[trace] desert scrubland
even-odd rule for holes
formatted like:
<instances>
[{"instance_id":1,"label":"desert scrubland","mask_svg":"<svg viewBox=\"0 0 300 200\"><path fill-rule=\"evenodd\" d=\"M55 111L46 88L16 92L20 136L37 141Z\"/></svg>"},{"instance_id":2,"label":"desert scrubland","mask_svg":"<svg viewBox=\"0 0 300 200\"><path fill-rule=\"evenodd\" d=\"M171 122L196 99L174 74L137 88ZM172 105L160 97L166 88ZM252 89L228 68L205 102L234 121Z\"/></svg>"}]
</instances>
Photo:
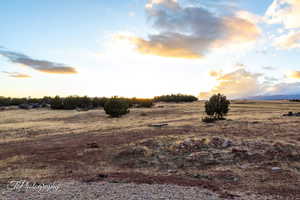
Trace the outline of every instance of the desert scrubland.
<instances>
[{"instance_id":1,"label":"desert scrubland","mask_svg":"<svg viewBox=\"0 0 300 200\"><path fill-rule=\"evenodd\" d=\"M26 180L36 182L46 182L74 180L84 183L94 183L103 181L111 183L166 184L204 188L217 193L224 198L240 198L242 194L254 194L267 196L271 199L300 199L300 117L287 117L281 116L289 111L300 112L300 103L284 101L233 101L228 115L225 120L218 121L214 123L205 123L200 120L204 115L204 102L199 101L192 103L157 103L153 108L132 108L129 113L120 118L109 118L102 109L96 109L84 112L60 110L52 110L45 108L30 110L23 110L15 108L0 111L0 183L4 184L12 180ZM159 128L148 125L167 122L168 126Z\"/></svg>"}]
</instances>

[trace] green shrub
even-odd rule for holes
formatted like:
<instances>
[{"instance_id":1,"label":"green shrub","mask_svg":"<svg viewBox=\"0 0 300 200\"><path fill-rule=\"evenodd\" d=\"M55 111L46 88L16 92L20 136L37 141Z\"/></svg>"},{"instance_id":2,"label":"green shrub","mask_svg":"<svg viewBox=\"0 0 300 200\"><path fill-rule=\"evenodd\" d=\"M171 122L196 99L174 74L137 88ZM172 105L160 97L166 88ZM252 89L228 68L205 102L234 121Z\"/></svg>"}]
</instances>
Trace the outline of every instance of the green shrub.
<instances>
[{"instance_id":1,"label":"green shrub","mask_svg":"<svg viewBox=\"0 0 300 200\"><path fill-rule=\"evenodd\" d=\"M58 96L54 97L51 101L51 109L64 109L63 100L63 99Z\"/></svg>"},{"instance_id":2,"label":"green shrub","mask_svg":"<svg viewBox=\"0 0 300 200\"><path fill-rule=\"evenodd\" d=\"M93 107L96 108L100 107L104 107L105 104L108 99L109 98L104 97L100 98L98 97L96 97L91 100L92 102Z\"/></svg>"},{"instance_id":3,"label":"green shrub","mask_svg":"<svg viewBox=\"0 0 300 200\"><path fill-rule=\"evenodd\" d=\"M119 117L128 113L129 113L129 102L123 98L113 97L106 101L106 102L104 106L104 111L105 109L106 114L110 115L112 117Z\"/></svg>"},{"instance_id":4,"label":"green shrub","mask_svg":"<svg viewBox=\"0 0 300 200\"><path fill-rule=\"evenodd\" d=\"M6 97L0 97L0 106L9 106L11 101L11 99Z\"/></svg>"},{"instance_id":5,"label":"green shrub","mask_svg":"<svg viewBox=\"0 0 300 200\"><path fill-rule=\"evenodd\" d=\"M207 117L202 118L202 122L209 123L214 123L216 120L217 119L213 117L209 117L205 116Z\"/></svg>"},{"instance_id":6,"label":"green shrub","mask_svg":"<svg viewBox=\"0 0 300 200\"><path fill-rule=\"evenodd\" d=\"M193 102L199 100L194 96L190 95L176 94L172 94L170 95L164 95L155 97L154 100L156 102L177 102L175 103L184 102Z\"/></svg>"},{"instance_id":7,"label":"green shrub","mask_svg":"<svg viewBox=\"0 0 300 200\"><path fill-rule=\"evenodd\" d=\"M27 103L27 99L25 98L12 98L10 102L10 105L13 106L18 106L22 104L26 104Z\"/></svg>"},{"instance_id":8,"label":"green shrub","mask_svg":"<svg viewBox=\"0 0 300 200\"><path fill-rule=\"evenodd\" d=\"M290 99L292 100L288 100L291 102L300 102L300 99Z\"/></svg>"},{"instance_id":9,"label":"green shrub","mask_svg":"<svg viewBox=\"0 0 300 200\"><path fill-rule=\"evenodd\" d=\"M205 110L206 114L218 120L223 119L224 116L226 116L229 110L230 101L228 100L227 100L226 96L219 94L215 94L206 102L205 103Z\"/></svg>"},{"instance_id":10,"label":"green shrub","mask_svg":"<svg viewBox=\"0 0 300 200\"><path fill-rule=\"evenodd\" d=\"M80 102L78 97L74 96L70 96L63 99L63 109L68 110L72 110L77 108Z\"/></svg>"},{"instance_id":11,"label":"green shrub","mask_svg":"<svg viewBox=\"0 0 300 200\"><path fill-rule=\"evenodd\" d=\"M74 103L77 109L78 108L87 109L91 109L93 106L92 99L86 96L82 97L80 97L76 96L72 98L74 98Z\"/></svg>"}]
</instances>

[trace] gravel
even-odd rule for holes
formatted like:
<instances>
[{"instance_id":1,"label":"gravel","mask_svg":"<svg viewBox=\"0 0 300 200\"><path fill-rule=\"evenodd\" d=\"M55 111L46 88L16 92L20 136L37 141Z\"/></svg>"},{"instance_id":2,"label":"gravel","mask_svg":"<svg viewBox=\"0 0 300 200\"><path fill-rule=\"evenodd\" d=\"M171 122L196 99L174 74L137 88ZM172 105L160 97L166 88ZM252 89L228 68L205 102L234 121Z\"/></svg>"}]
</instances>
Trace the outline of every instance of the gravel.
<instances>
[{"instance_id":1,"label":"gravel","mask_svg":"<svg viewBox=\"0 0 300 200\"><path fill-rule=\"evenodd\" d=\"M145 184L136 184L112 183L104 182L84 183L73 181L66 182L55 183L59 188L58 190L46 191L41 190L40 192L31 188L27 190L24 186L21 190L16 191L11 188L9 189L5 186L0 187L0 199L3 200L54 200L52 199L61 200L91 200L95 199L100 200L186 200L217 200L224 199L217 196L217 194L207 190L195 187L185 187L173 185L159 185L155 184L151 185ZM253 199L257 200L262 199L255 196L244 198L236 198L239 199Z\"/></svg>"}]
</instances>

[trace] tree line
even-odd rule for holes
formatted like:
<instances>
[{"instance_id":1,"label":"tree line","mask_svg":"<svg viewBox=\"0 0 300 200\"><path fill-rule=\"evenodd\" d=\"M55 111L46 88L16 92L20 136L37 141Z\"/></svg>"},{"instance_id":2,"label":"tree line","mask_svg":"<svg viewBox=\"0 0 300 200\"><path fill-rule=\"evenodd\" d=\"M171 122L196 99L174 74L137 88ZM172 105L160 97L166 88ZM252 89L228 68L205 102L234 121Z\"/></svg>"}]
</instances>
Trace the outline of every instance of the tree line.
<instances>
[{"instance_id":1,"label":"tree line","mask_svg":"<svg viewBox=\"0 0 300 200\"><path fill-rule=\"evenodd\" d=\"M153 98L139 98L111 97L111 98L105 97L99 97L77 96L72 96L64 97L56 96L54 97L46 96L42 98L20 98L0 97L0 106L23 106L27 104L34 105L40 105L41 107L48 106L54 109L71 110L79 108L84 109L91 109L100 107L104 107L105 103L112 98L115 98L122 100L127 102L130 108L132 107L145 108L149 108L153 106L155 102L173 102L177 103L184 102L191 102L199 100L191 95L176 94L172 94L168 95L157 96Z\"/></svg>"}]
</instances>

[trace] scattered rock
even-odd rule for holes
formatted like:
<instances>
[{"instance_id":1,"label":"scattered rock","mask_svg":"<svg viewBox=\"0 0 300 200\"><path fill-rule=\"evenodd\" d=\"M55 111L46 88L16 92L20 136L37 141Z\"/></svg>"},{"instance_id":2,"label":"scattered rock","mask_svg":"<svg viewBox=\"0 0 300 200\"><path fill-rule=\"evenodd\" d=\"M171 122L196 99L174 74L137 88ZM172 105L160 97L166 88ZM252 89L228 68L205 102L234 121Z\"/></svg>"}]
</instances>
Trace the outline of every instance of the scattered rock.
<instances>
[{"instance_id":1,"label":"scattered rock","mask_svg":"<svg viewBox=\"0 0 300 200\"><path fill-rule=\"evenodd\" d=\"M276 167L272 167L272 171L280 171L281 169L282 168Z\"/></svg>"},{"instance_id":2,"label":"scattered rock","mask_svg":"<svg viewBox=\"0 0 300 200\"><path fill-rule=\"evenodd\" d=\"M174 151L179 152L193 152L197 151L197 152L202 149L206 149L208 148L207 141L205 138L201 139L193 139L187 138L189 139L186 139L182 142L178 144L175 144L174 148L177 149Z\"/></svg>"},{"instance_id":3,"label":"scattered rock","mask_svg":"<svg viewBox=\"0 0 300 200\"><path fill-rule=\"evenodd\" d=\"M233 153L235 158L243 159L247 159L249 155L248 156L248 151L246 150L233 148L232 150L232 154Z\"/></svg>"},{"instance_id":4,"label":"scattered rock","mask_svg":"<svg viewBox=\"0 0 300 200\"><path fill-rule=\"evenodd\" d=\"M99 145L96 143L88 143L87 146L89 148L99 148Z\"/></svg>"},{"instance_id":5,"label":"scattered rock","mask_svg":"<svg viewBox=\"0 0 300 200\"><path fill-rule=\"evenodd\" d=\"M167 159L167 157L163 155L158 155L157 159L158 157L158 160L162 161L166 161Z\"/></svg>"},{"instance_id":6,"label":"scattered rock","mask_svg":"<svg viewBox=\"0 0 300 200\"><path fill-rule=\"evenodd\" d=\"M229 140L225 140L222 145L223 148L227 148L232 146L232 142Z\"/></svg>"},{"instance_id":7,"label":"scattered rock","mask_svg":"<svg viewBox=\"0 0 300 200\"><path fill-rule=\"evenodd\" d=\"M210 146L214 148L222 148L224 143L226 142L225 139L217 137L213 137L209 143L209 147Z\"/></svg>"},{"instance_id":8,"label":"scattered rock","mask_svg":"<svg viewBox=\"0 0 300 200\"><path fill-rule=\"evenodd\" d=\"M288 114L283 114L283 116L289 116L289 117L293 116L300 117L300 112L295 113L291 112L288 112Z\"/></svg>"},{"instance_id":9,"label":"scattered rock","mask_svg":"<svg viewBox=\"0 0 300 200\"><path fill-rule=\"evenodd\" d=\"M98 174L98 177L101 178L108 178L108 175L106 174Z\"/></svg>"},{"instance_id":10,"label":"scattered rock","mask_svg":"<svg viewBox=\"0 0 300 200\"><path fill-rule=\"evenodd\" d=\"M182 144L186 146L191 146L193 144L193 140L189 138L187 139L185 139Z\"/></svg>"},{"instance_id":11,"label":"scattered rock","mask_svg":"<svg viewBox=\"0 0 300 200\"><path fill-rule=\"evenodd\" d=\"M167 123L163 123L161 124L150 124L149 127L157 127L159 128L164 127L169 125Z\"/></svg>"},{"instance_id":12,"label":"scattered rock","mask_svg":"<svg viewBox=\"0 0 300 200\"><path fill-rule=\"evenodd\" d=\"M188 156L186 158L187 161L197 163L195 164L201 166L204 165L211 165L216 164L219 162L215 159L214 159L213 155L207 152L196 152L192 153Z\"/></svg>"}]
</instances>

